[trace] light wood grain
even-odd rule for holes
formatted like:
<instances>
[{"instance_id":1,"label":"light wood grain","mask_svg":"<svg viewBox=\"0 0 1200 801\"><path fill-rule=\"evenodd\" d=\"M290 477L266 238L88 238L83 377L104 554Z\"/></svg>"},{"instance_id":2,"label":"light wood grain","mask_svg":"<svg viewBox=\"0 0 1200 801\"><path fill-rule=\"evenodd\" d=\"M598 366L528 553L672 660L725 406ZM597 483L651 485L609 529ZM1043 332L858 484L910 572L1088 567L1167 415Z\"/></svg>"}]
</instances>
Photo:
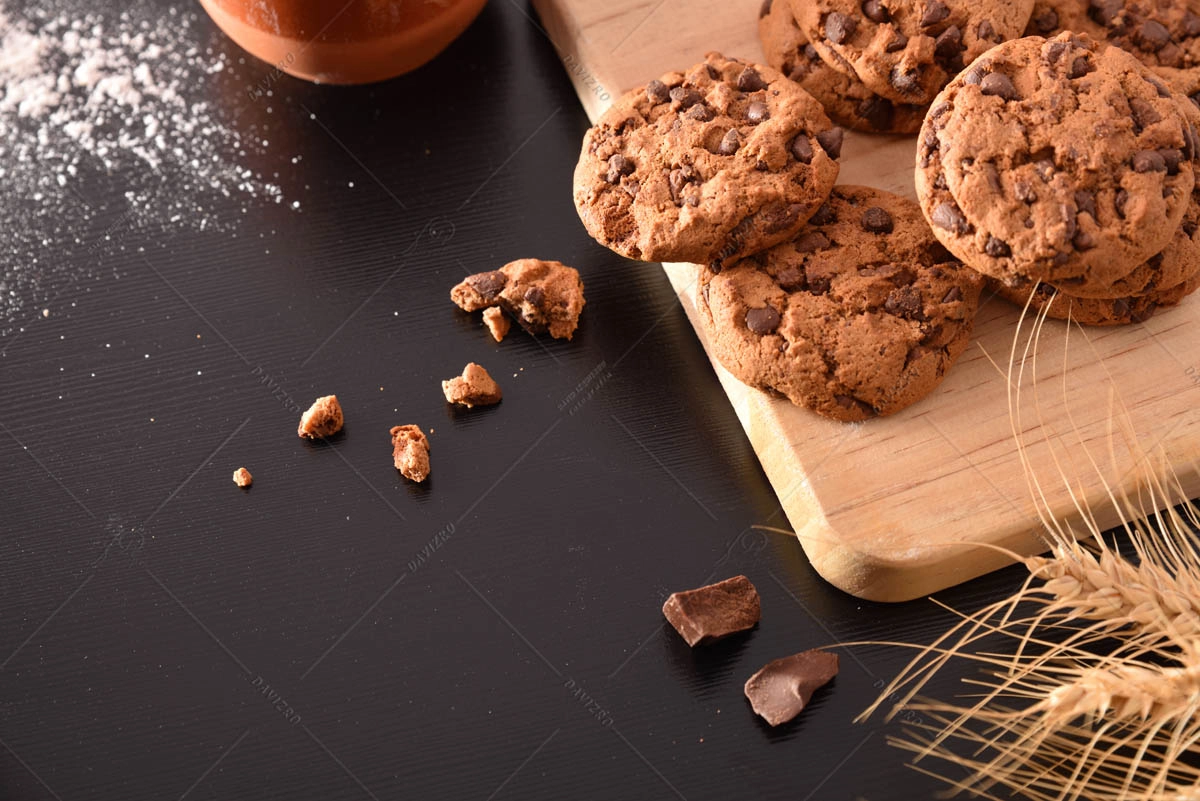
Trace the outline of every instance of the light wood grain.
<instances>
[{"instance_id":1,"label":"light wood grain","mask_svg":"<svg viewBox=\"0 0 1200 801\"><path fill-rule=\"evenodd\" d=\"M1008 564L1006 556L975 543L998 545L1028 554L1040 550L1038 510L1015 443L1006 373L1020 312L999 299L986 302L977 321L975 341L934 395L893 417L850 425L831 422L742 385L714 361L714 368L812 565L831 583L861 598L894 602L921 596ZM1174 468L1191 498L1200 493L1196 464L1200 454L1200 301L1195 296L1176 309L1162 311L1142 326L1081 330L1050 322L1038 342L1038 376L1025 375L1018 410L1029 462L1042 485L1043 503L1060 519L1076 518L1078 512L1063 476L1105 527L1118 522L1106 488L1133 490L1144 470ZM622 92L669 70L686 68L711 49L762 61L755 27L760 0L534 0L546 30L558 49L593 120ZM839 182L868 184L912 197L913 139L854 134L847 137ZM695 326L695 265L663 265L687 313ZM1165 465L1136 455L1143 452L1162 452ZM1118 420L1127 420L1134 450L1123 437Z\"/></svg>"}]
</instances>

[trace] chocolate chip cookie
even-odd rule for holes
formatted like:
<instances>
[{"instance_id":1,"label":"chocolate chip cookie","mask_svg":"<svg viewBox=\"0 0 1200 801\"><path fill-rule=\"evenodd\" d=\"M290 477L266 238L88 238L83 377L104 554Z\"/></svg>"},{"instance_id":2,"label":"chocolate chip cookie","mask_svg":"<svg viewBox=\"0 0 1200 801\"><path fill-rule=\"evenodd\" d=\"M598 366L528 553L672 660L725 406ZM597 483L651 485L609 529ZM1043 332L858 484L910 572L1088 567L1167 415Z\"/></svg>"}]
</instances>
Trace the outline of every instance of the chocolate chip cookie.
<instances>
[{"instance_id":1,"label":"chocolate chip cookie","mask_svg":"<svg viewBox=\"0 0 1200 801\"><path fill-rule=\"evenodd\" d=\"M856 421L897 412L933 391L968 343L984 279L958 262L935 240L914 202L873 188L839 185L806 227L793 239L714 274L701 271L700 318L714 355L733 375L751 386L783 394L793 402L834 420Z\"/></svg>"},{"instance_id":2,"label":"chocolate chip cookie","mask_svg":"<svg viewBox=\"0 0 1200 801\"><path fill-rule=\"evenodd\" d=\"M921 126L927 106L896 103L871 91L855 76L843 73L827 65L802 33L786 0L764 4L759 23L759 33L768 64L796 82L818 100L834 122L851 129L880 133L915 133Z\"/></svg>"},{"instance_id":3,"label":"chocolate chip cookie","mask_svg":"<svg viewBox=\"0 0 1200 801\"><path fill-rule=\"evenodd\" d=\"M918 140L916 188L923 210L938 238L956 255L978 271L1016 287L1038 281L1069 287L1111 287L1168 245L1190 203L1198 145L1196 132L1163 82L1131 55L1078 34L1064 33L1049 40L1034 36L998 45L950 83L933 104Z\"/></svg>"},{"instance_id":4,"label":"chocolate chip cookie","mask_svg":"<svg viewBox=\"0 0 1200 801\"><path fill-rule=\"evenodd\" d=\"M574 200L582 222L595 240L624 256L647 261L683 261L719 267L792 237L820 205L836 180L843 130L833 127L820 104L796 84L773 69L712 53L685 73L671 72L621 97L586 134L574 179Z\"/></svg>"},{"instance_id":5,"label":"chocolate chip cookie","mask_svg":"<svg viewBox=\"0 0 1200 801\"><path fill-rule=\"evenodd\" d=\"M1034 0L787 0L805 36L825 61L845 74L856 75L871 90L894 101L912 104L928 104L948 80L994 44L1021 36L1029 20Z\"/></svg>"},{"instance_id":6,"label":"chocolate chip cookie","mask_svg":"<svg viewBox=\"0 0 1200 801\"><path fill-rule=\"evenodd\" d=\"M1037 0L1026 33L1033 35L1051 36L1063 31L1085 33L1126 50L1150 67L1176 69L1200 68L1200 8L1186 0Z\"/></svg>"},{"instance_id":7,"label":"chocolate chip cookie","mask_svg":"<svg viewBox=\"0 0 1200 801\"><path fill-rule=\"evenodd\" d=\"M583 284L576 270L559 262L536 259L518 259L495 270L471 275L451 289L451 300L467 313L498 306L512 316L530 334L548 333L555 338L571 339L577 327L579 317L585 304ZM491 323L489 327L498 342L504 335L496 336L496 330Z\"/></svg>"},{"instance_id":8,"label":"chocolate chip cookie","mask_svg":"<svg viewBox=\"0 0 1200 801\"><path fill-rule=\"evenodd\" d=\"M1195 276L1177 285L1153 290L1144 295L1106 299L1074 297L1047 284L1039 284L1034 287L1014 289L994 281L988 283L999 296L1021 307L1028 305L1029 313L1036 314L1044 310L1048 318L1063 320L1070 319L1080 324L1094 326L1114 326L1147 321L1158 309L1176 305L1200 287L1200 276Z\"/></svg>"}]
</instances>

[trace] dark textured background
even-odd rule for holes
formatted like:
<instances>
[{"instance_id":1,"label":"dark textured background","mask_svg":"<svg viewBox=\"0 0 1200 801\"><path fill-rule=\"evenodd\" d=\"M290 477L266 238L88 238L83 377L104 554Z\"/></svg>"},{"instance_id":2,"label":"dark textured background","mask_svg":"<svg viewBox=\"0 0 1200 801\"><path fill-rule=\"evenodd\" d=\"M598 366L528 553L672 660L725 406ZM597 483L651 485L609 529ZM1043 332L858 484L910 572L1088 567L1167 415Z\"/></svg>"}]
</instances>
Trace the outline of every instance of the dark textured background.
<instances>
[{"instance_id":1,"label":"dark textured background","mask_svg":"<svg viewBox=\"0 0 1200 801\"><path fill-rule=\"evenodd\" d=\"M552 48L515 2L497 0L441 59L414 74L369 88L322 88L283 78L275 87L270 116L244 92L268 70L248 60L213 85L238 127L263 130L273 144L254 169L275 172L300 213L267 203L234 201L222 213L240 221L238 236L179 230L132 242L97 265L107 278L72 285L18 335L0 341L0 798L13 799L647 798L892 799L929 797L937 785L910 770L885 741L898 727L850 722L910 654L898 649L855 648L836 681L797 722L771 731L748 710L741 684L767 660L849 638L927 641L950 620L927 600L893 607L856 601L816 577L794 539L750 528L787 523L661 269L622 261L587 238L570 203L570 178L586 120ZM460 276L525 256L561 259L582 271L589 301L574 342L535 340L517 330L500 346L447 299ZM659 608L668 592L745 572L764 597L760 628L723 646L691 651L664 625ZM447 408L438 385L474 359L500 379L506 398L499 407L462 413ZM405 482L391 467L387 428L410 421L432 430L433 478L421 487ZM295 437L298 409L324 393L338 393L348 417L344 435L319 445ZM941 599L968 610L1019 582L1012 570L943 594ZM242 493L229 480L239 464L255 473L254 489ZM236 63L235 48L206 22L199 28ZM259 692L267 685L293 710L291 721Z\"/></svg>"}]
</instances>

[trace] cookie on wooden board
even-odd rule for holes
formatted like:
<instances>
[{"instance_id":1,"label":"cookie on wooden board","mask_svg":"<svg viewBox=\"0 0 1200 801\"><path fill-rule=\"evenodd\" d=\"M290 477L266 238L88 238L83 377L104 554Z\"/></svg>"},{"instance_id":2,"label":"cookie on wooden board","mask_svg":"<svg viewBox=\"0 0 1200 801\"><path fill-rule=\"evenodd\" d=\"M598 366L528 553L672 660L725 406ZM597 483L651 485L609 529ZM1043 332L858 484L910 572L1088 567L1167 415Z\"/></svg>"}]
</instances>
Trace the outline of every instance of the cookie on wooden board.
<instances>
[{"instance_id":1,"label":"cookie on wooden board","mask_svg":"<svg viewBox=\"0 0 1200 801\"><path fill-rule=\"evenodd\" d=\"M911 134L919 130L927 110L926 106L894 102L871 91L855 76L844 73L826 64L801 30L786 0L764 4L759 22L760 39L769 65L798 83L821 103L832 120L840 125L857 130L875 133Z\"/></svg>"},{"instance_id":2,"label":"cookie on wooden board","mask_svg":"<svg viewBox=\"0 0 1200 801\"><path fill-rule=\"evenodd\" d=\"M685 73L671 72L621 97L586 134L574 178L574 200L582 222L594 239L625 257L647 261L681 261L720 267L792 237L819 207L837 178L843 130L833 127L820 104L803 89L773 69L712 53Z\"/></svg>"},{"instance_id":3,"label":"cookie on wooden board","mask_svg":"<svg viewBox=\"0 0 1200 801\"><path fill-rule=\"evenodd\" d=\"M997 43L1021 36L1030 18L1034 0L787 0L806 37L827 63L845 73L856 75L869 89L894 101L912 104L928 104L943 86L967 64Z\"/></svg>"},{"instance_id":4,"label":"cookie on wooden board","mask_svg":"<svg viewBox=\"0 0 1200 801\"><path fill-rule=\"evenodd\" d=\"M960 264L936 241L914 202L870 187L837 186L828 201L794 239L712 275L701 270L700 317L714 356L737 378L751 386L782 394L793 402L834 420L855 421L895 413L930 393L968 344L983 283L982 276Z\"/></svg>"},{"instance_id":5,"label":"cookie on wooden board","mask_svg":"<svg viewBox=\"0 0 1200 801\"><path fill-rule=\"evenodd\" d=\"M1162 80L1129 54L1080 35L1064 33L1052 39L1029 37L998 45L952 81L933 103L918 140L916 187L921 206L939 239L959 258L981 272L1015 287L1041 280L1069 290L1073 287L1111 287L1168 245L1192 200L1197 133Z\"/></svg>"}]
</instances>

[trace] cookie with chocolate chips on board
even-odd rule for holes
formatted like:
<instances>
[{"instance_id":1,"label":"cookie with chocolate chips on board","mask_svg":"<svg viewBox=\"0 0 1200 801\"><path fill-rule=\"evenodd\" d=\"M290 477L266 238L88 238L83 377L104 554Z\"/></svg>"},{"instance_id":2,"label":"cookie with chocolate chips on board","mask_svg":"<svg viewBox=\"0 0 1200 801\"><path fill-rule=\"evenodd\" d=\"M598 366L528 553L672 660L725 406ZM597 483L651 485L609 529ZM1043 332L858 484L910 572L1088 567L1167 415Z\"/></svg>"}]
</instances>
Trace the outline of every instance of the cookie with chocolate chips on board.
<instances>
[{"instance_id":1,"label":"cookie with chocolate chips on board","mask_svg":"<svg viewBox=\"0 0 1200 801\"><path fill-rule=\"evenodd\" d=\"M967 64L997 43L1021 36L1030 18L1034 0L786 0L810 43L828 64L849 75L855 75L871 90L894 101L911 104L927 104L947 82Z\"/></svg>"},{"instance_id":2,"label":"cookie with chocolate chips on board","mask_svg":"<svg viewBox=\"0 0 1200 801\"><path fill-rule=\"evenodd\" d=\"M1106 299L1074 297L1047 284L1039 284L1034 287L1015 289L991 280L988 285L1001 297L1023 308L1028 304L1028 314L1041 314L1045 309L1045 316L1052 319L1067 320L1090 326L1113 326L1144 322L1152 317L1158 309L1177 305L1186 297L1200 288L1200 276L1195 276L1179 284L1154 290L1142 295Z\"/></svg>"},{"instance_id":3,"label":"cookie with chocolate chips on board","mask_svg":"<svg viewBox=\"0 0 1200 801\"><path fill-rule=\"evenodd\" d=\"M763 5L759 23L760 38L768 64L796 82L819 101L834 122L852 129L878 133L914 133L919 130L927 110L926 106L894 102L871 91L857 77L843 73L826 64L801 31L786 0L769 1Z\"/></svg>"},{"instance_id":4,"label":"cookie with chocolate chips on board","mask_svg":"<svg viewBox=\"0 0 1200 801\"><path fill-rule=\"evenodd\" d=\"M684 261L719 267L792 237L819 207L836 180L843 132L832 125L818 101L774 69L710 53L704 61L685 72L671 72L621 97L586 134L574 177L574 201L583 224L594 239L625 257L647 261Z\"/></svg>"},{"instance_id":5,"label":"cookie with chocolate chips on board","mask_svg":"<svg viewBox=\"0 0 1200 801\"><path fill-rule=\"evenodd\" d=\"M919 201L937 236L950 251L977 270L1014 287L1040 280L1071 292L1073 287L1110 287L1168 245L1192 199L1197 136L1171 91L1145 66L1119 48L1107 47L1085 36L1064 33L1052 39L1029 37L997 46L951 82L934 102L918 139L916 185Z\"/></svg>"},{"instance_id":6,"label":"cookie with chocolate chips on board","mask_svg":"<svg viewBox=\"0 0 1200 801\"><path fill-rule=\"evenodd\" d=\"M753 387L782 394L796 404L838 421L854 421L895 413L931 393L968 344L984 278L958 262L936 241L914 202L871 187L837 186L826 204L794 239L729 267L718 274L702 273L698 315L714 356L738 379Z\"/></svg>"},{"instance_id":7,"label":"cookie with chocolate chips on board","mask_svg":"<svg viewBox=\"0 0 1200 801\"><path fill-rule=\"evenodd\" d=\"M1154 68L1185 69L1200 68L1200 7L1192 0L1037 0L1026 33L1030 35L1052 36L1064 31L1084 33L1130 52L1145 64Z\"/></svg>"}]
</instances>

